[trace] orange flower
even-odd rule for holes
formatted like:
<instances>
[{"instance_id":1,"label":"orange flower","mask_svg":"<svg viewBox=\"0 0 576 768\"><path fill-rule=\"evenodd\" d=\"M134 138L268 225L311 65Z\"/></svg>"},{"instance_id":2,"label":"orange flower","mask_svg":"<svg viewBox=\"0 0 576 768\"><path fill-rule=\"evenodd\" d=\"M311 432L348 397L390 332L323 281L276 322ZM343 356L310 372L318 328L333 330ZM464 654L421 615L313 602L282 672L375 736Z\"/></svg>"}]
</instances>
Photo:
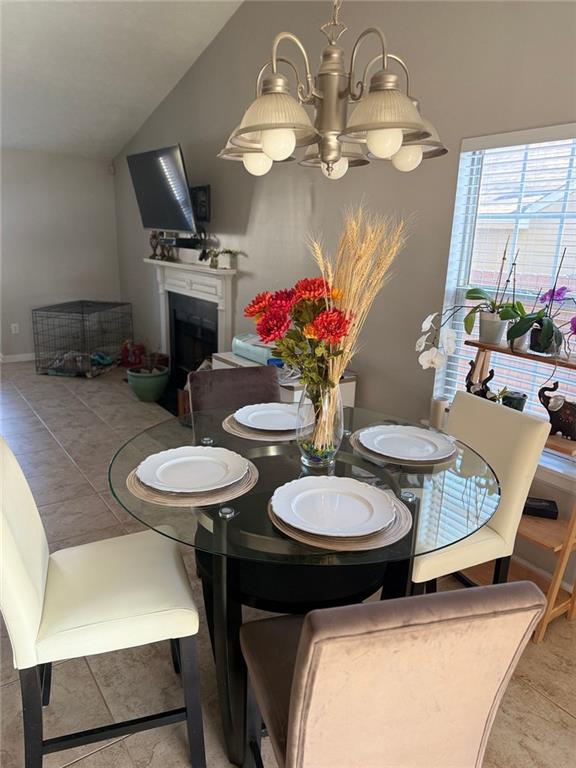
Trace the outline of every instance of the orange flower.
<instances>
[{"instance_id":1,"label":"orange flower","mask_svg":"<svg viewBox=\"0 0 576 768\"><path fill-rule=\"evenodd\" d=\"M341 299L343 295L343 291L339 288L333 287L331 291L331 298L335 301L337 301Z\"/></svg>"},{"instance_id":2,"label":"orange flower","mask_svg":"<svg viewBox=\"0 0 576 768\"><path fill-rule=\"evenodd\" d=\"M244 309L244 316L257 319L268 309L272 298L272 293L267 291L256 294L254 298Z\"/></svg>"},{"instance_id":3,"label":"orange flower","mask_svg":"<svg viewBox=\"0 0 576 768\"><path fill-rule=\"evenodd\" d=\"M304 336L309 339L318 339L318 335L313 323L309 323L304 326L303 331Z\"/></svg>"}]
</instances>

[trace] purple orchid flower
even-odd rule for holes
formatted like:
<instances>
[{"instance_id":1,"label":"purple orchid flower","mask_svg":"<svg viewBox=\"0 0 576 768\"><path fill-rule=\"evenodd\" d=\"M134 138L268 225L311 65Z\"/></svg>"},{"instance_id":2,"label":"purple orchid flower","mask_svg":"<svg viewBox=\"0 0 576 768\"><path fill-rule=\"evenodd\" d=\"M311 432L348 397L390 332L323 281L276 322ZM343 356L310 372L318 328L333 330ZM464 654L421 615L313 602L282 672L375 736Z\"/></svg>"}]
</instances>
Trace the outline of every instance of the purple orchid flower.
<instances>
[{"instance_id":1,"label":"purple orchid flower","mask_svg":"<svg viewBox=\"0 0 576 768\"><path fill-rule=\"evenodd\" d=\"M570 321L570 325L571 333L575 335L576 335L576 315L572 317Z\"/></svg>"},{"instance_id":2,"label":"purple orchid flower","mask_svg":"<svg viewBox=\"0 0 576 768\"><path fill-rule=\"evenodd\" d=\"M550 289L540 297L540 302L545 304L552 302L561 302L565 300L566 296L570 291L569 286L562 286L555 289Z\"/></svg>"}]
</instances>

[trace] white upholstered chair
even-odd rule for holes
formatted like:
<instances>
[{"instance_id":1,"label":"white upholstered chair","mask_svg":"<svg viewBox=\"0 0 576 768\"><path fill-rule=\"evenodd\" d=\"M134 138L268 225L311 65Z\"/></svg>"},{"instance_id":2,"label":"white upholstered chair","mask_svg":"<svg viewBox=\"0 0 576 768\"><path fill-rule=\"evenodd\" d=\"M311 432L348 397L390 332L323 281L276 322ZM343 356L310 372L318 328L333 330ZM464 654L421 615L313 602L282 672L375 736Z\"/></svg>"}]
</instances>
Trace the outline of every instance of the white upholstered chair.
<instances>
[{"instance_id":1,"label":"white upholstered chair","mask_svg":"<svg viewBox=\"0 0 576 768\"><path fill-rule=\"evenodd\" d=\"M446 432L477 451L490 465L495 472L500 485L501 498L497 511L487 524L465 539L435 552L415 557L412 575L413 593L424 592L424 585L438 578L476 565L495 560L494 583L506 582L509 564L524 505L550 429L549 422L494 403L474 395L458 392L451 407Z\"/></svg>"},{"instance_id":2,"label":"white upholstered chair","mask_svg":"<svg viewBox=\"0 0 576 768\"><path fill-rule=\"evenodd\" d=\"M152 532L143 532L65 549L49 554L45 532L32 494L20 467L5 441L0 438L1 524L0 605L12 646L15 667L19 672L22 693L26 768L41 768L44 754L175 722L186 719L193 768L205 766L203 732L196 663L195 637L200 623L183 563L175 541ZM52 662L138 646L169 639L179 649L174 660L182 672L185 706L171 711L45 740L42 731L42 705L48 705Z\"/></svg>"}]
</instances>

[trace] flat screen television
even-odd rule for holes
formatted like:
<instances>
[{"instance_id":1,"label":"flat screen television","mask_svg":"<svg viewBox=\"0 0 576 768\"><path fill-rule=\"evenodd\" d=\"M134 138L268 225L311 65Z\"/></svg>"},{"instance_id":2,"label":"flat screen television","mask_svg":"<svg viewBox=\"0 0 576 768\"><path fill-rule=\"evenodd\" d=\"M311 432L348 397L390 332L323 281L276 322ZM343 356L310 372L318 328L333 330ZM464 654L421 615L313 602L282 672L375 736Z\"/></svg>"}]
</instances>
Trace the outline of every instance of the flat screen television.
<instances>
[{"instance_id":1,"label":"flat screen television","mask_svg":"<svg viewBox=\"0 0 576 768\"><path fill-rule=\"evenodd\" d=\"M169 147L128 156L127 159L144 229L197 233L187 177L180 145Z\"/></svg>"}]
</instances>

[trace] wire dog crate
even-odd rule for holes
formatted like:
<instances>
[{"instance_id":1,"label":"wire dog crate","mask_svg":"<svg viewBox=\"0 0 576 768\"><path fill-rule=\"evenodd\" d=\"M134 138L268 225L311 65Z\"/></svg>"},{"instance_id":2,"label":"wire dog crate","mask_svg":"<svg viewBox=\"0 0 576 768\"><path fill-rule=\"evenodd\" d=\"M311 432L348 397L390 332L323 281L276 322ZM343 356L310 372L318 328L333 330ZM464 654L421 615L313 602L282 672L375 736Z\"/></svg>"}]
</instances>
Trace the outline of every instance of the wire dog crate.
<instances>
[{"instance_id":1,"label":"wire dog crate","mask_svg":"<svg viewBox=\"0 0 576 768\"><path fill-rule=\"evenodd\" d=\"M123 343L132 337L132 308L130 303L123 303L81 300L63 303L34 309L32 313L36 373L91 377L97 375L119 361Z\"/></svg>"}]
</instances>

